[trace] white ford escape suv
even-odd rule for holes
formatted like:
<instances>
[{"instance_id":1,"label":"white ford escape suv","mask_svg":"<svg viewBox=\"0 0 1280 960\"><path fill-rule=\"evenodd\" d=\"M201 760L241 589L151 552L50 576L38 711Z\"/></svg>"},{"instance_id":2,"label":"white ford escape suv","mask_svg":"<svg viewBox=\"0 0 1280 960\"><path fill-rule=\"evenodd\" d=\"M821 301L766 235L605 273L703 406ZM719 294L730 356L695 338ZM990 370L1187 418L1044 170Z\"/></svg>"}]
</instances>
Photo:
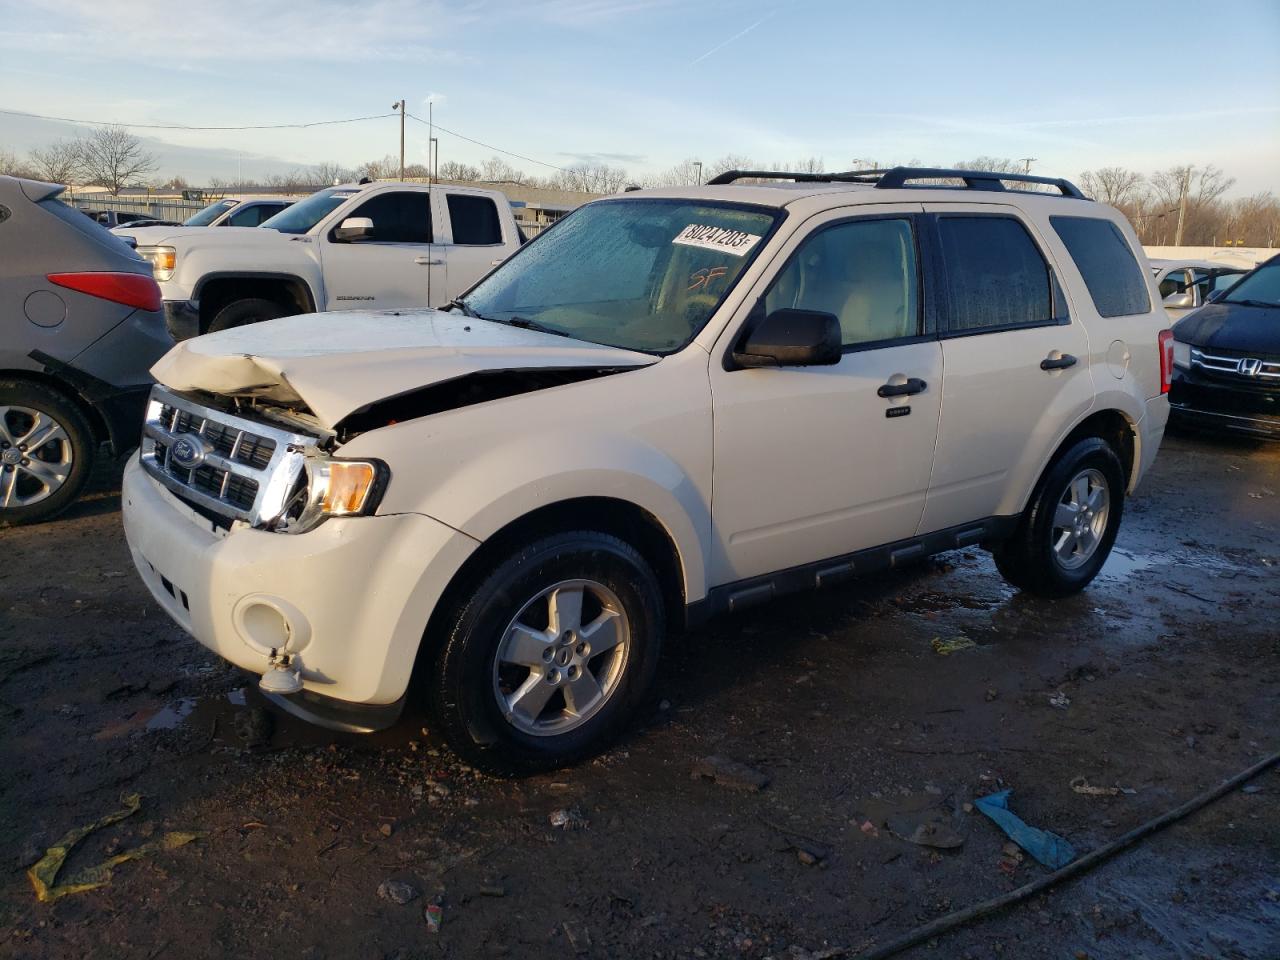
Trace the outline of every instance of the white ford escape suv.
<instances>
[{"instance_id":1,"label":"white ford escape suv","mask_svg":"<svg viewBox=\"0 0 1280 960\"><path fill-rule=\"evenodd\" d=\"M204 645L263 678L262 686L286 709L329 726L362 731L391 723L416 678L454 749L487 769L519 773L571 761L602 747L646 694L665 632L795 590L829 585L957 546L987 545L1007 580L1050 597L1081 590L1098 572L1116 537L1124 500L1154 459L1166 422L1171 347L1143 254L1124 218L1063 181L1001 174L897 168L886 172L826 175L726 174L707 186L635 192L586 204L519 252L446 309L302 315L185 341L158 363L142 448L125 473L124 522L137 568L160 604Z\"/></svg>"}]
</instances>

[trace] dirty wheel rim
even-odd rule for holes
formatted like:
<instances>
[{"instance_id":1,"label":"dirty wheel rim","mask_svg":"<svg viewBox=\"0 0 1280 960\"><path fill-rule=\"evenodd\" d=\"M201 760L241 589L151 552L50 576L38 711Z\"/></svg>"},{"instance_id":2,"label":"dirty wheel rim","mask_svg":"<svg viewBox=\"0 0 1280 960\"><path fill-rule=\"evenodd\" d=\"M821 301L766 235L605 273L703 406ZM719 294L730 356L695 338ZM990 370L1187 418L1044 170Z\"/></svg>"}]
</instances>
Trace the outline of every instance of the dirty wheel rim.
<instances>
[{"instance_id":1,"label":"dirty wheel rim","mask_svg":"<svg viewBox=\"0 0 1280 960\"><path fill-rule=\"evenodd\" d=\"M1109 485L1104 475L1097 469L1089 468L1078 473L1067 486L1055 509L1052 532L1052 546L1055 558L1064 569L1071 570L1080 568L1092 558L1100 546L1108 524L1110 505Z\"/></svg>"},{"instance_id":2,"label":"dirty wheel rim","mask_svg":"<svg viewBox=\"0 0 1280 960\"><path fill-rule=\"evenodd\" d=\"M72 471L74 455L72 443L65 427L47 412L22 406L0 406L0 509L9 509L34 505L54 495L66 482Z\"/></svg>"},{"instance_id":3,"label":"dirty wheel rim","mask_svg":"<svg viewBox=\"0 0 1280 960\"><path fill-rule=\"evenodd\" d=\"M630 649L630 623L619 598L605 585L591 580L565 580L549 586L527 601L506 629L497 650L493 670L493 693L506 720L523 733L538 736L558 735L576 729L596 715L616 692L624 674Z\"/></svg>"}]
</instances>

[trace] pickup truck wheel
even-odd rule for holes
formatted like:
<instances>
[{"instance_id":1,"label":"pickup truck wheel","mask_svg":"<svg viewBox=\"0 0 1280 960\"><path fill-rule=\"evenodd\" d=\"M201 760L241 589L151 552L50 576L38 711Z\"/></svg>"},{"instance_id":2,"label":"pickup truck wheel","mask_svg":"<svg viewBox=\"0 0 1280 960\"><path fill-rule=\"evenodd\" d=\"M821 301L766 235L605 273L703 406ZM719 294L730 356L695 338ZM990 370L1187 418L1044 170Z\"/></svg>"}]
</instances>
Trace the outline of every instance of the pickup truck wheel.
<instances>
[{"instance_id":1,"label":"pickup truck wheel","mask_svg":"<svg viewBox=\"0 0 1280 960\"><path fill-rule=\"evenodd\" d=\"M278 318L285 314L285 308L273 301L261 298L246 298L233 301L225 306L215 315L206 332L210 333L250 324Z\"/></svg>"},{"instance_id":2,"label":"pickup truck wheel","mask_svg":"<svg viewBox=\"0 0 1280 960\"><path fill-rule=\"evenodd\" d=\"M1101 438L1083 438L1051 465L1040 483L1012 538L993 550L998 569L1008 582L1026 591L1052 597L1068 596L1086 587L1106 562L1115 540L1122 515L1124 495L1124 472L1115 450Z\"/></svg>"},{"instance_id":3,"label":"pickup truck wheel","mask_svg":"<svg viewBox=\"0 0 1280 960\"><path fill-rule=\"evenodd\" d=\"M55 390L40 384L21 381L0 381L0 525L32 523L48 519L70 506L82 491L91 474L95 452L92 430L80 410L72 401Z\"/></svg>"},{"instance_id":4,"label":"pickup truck wheel","mask_svg":"<svg viewBox=\"0 0 1280 960\"><path fill-rule=\"evenodd\" d=\"M619 733L652 684L664 629L663 599L654 572L634 548L615 537L587 530L544 538L518 551L472 590L461 606L430 681L430 704L451 747L468 761L498 775L527 774L567 764L597 753Z\"/></svg>"}]
</instances>

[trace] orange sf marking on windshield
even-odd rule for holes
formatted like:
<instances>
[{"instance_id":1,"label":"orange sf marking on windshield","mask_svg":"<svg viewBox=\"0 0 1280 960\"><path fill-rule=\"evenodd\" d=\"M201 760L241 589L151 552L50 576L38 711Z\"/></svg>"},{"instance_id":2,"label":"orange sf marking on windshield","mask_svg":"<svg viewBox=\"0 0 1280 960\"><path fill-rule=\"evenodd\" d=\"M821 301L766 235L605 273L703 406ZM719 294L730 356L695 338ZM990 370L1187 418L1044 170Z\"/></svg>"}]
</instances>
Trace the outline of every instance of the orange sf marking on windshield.
<instances>
[{"instance_id":1,"label":"orange sf marking on windshield","mask_svg":"<svg viewBox=\"0 0 1280 960\"><path fill-rule=\"evenodd\" d=\"M713 282L727 274L727 267L720 266L711 268L706 268L696 271L690 275L690 283L687 289L688 292L709 288Z\"/></svg>"}]
</instances>

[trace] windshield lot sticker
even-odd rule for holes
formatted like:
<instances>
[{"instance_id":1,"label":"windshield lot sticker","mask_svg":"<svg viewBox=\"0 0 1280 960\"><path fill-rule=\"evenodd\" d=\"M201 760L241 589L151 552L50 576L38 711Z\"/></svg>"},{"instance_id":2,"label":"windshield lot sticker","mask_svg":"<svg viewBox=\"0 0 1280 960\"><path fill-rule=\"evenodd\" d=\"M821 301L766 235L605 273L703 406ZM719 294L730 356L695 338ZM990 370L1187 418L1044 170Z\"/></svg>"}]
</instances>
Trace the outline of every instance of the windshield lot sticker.
<instances>
[{"instance_id":1,"label":"windshield lot sticker","mask_svg":"<svg viewBox=\"0 0 1280 960\"><path fill-rule=\"evenodd\" d=\"M741 257L750 251L760 241L761 236L726 228L695 224L690 224L671 241L676 244L698 247Z\"/></svg>"}]
</instances>

